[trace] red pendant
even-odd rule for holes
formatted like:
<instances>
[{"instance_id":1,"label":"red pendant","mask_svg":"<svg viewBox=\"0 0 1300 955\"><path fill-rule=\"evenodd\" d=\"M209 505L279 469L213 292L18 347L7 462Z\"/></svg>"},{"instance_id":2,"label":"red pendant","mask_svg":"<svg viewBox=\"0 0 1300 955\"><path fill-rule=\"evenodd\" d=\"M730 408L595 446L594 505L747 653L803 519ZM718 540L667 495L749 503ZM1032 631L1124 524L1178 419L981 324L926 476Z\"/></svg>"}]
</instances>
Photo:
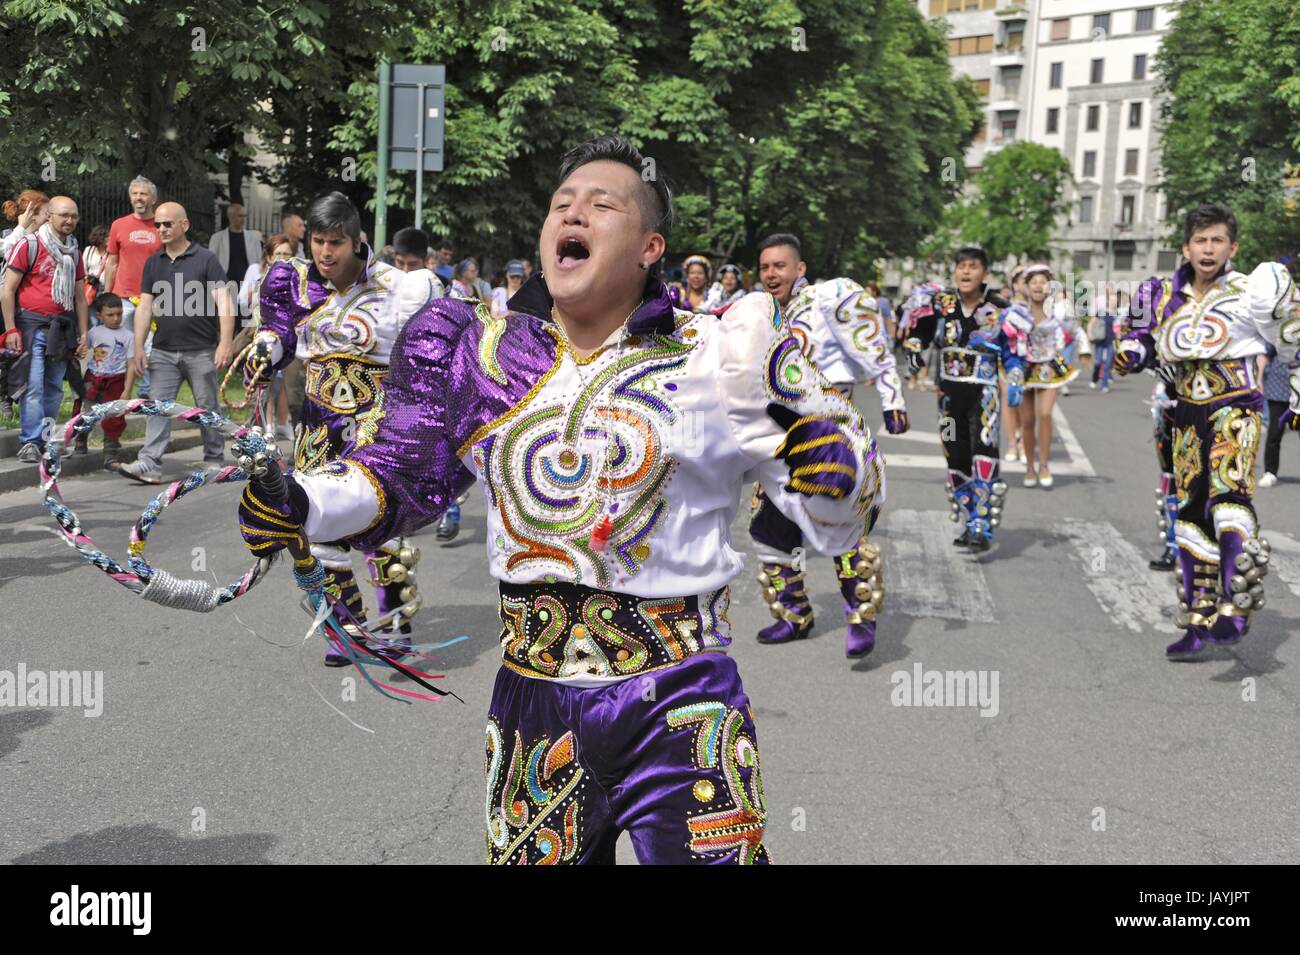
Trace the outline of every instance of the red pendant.
<instances>
[{"instance_id":1,"label":"red pendant","mask_svg":"<svg viewBox=\"0 0 1300 955\"><path fill-rule=\"evenodd\" d=\"M599 552L606 548L608 539L613 529L613 522L607 513L602 518L593 529L590 537L589 544L592 550Z\"/></svg>"}]
</instances>

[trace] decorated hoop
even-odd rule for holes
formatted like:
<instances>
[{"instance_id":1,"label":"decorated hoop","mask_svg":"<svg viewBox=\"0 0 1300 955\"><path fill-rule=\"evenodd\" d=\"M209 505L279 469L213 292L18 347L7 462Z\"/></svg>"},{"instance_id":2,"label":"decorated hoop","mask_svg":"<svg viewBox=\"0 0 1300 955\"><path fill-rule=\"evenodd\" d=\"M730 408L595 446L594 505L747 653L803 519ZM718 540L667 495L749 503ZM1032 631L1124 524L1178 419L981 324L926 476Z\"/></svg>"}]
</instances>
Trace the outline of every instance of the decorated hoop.
<instances>
[{"instance_id":1,"label":"decorated hoop","mask_svg":"<svg viewBox=\"0 0 1300 955\"><path fill-rule=\"evenodd\" d=\"M240 351L223 376L219 388L219 403L234 410L242 410L248 406L251 400L249 391L245 392L244 400L236 403L227 399L227 390L231 375L235 373L237 369L243 369L247 357L255 346L256 342L251 342Z\"/></svg>"},{"instance_id":2,"label":"decorated hoop","mask_svg":"<svg viewBox=\"0 0 1300 955\"><path fill-rule=\"evenodd\" d=\"M261 437L251 426L241 426L211 411L147 399L121 399L97 405L70 420L61 434L56 433L48 443L40 465L42 501L61 528L65 541L87 561L133 592L160 605L201 612L210 611L243 595L264 577L276 558L260 558L242 577L224 587L215 587L206 581L177 577L148 563L144 556L149 533L165 508L180 497L206 485L246 480L244 468L233 466L197 471L174 483L150 502L131 530L126 568L102 551L83 529L79 518L65 502L57 482L62 467L61 452L75 435L86 435L103 419L135 414L190 420L220 431L225 437L250 441Z\"/></svg>"}]
</instances>

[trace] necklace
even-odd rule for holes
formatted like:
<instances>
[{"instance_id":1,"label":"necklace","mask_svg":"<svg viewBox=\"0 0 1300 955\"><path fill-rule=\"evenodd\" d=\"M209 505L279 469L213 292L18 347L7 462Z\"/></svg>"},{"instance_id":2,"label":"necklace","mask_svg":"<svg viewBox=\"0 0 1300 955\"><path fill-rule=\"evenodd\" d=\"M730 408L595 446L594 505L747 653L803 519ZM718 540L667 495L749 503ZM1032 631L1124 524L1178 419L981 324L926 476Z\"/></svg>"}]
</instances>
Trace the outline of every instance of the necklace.
<instances>
[{"instance_id":1,"label":"necklace","mask_svg":"<svg viewBox=\"0 0 1300 955\"><path fill-rule=\"evenodd\" d=\"M607 412L606 421L603 459L595 480L595 494L604 501L600 509L601 517L593 527L589 540L590 549L597 552L604 551L613 528L613 514L617 508L617 503L613 501L612 484L610 477L611 448L613 444L613 415ZM604 350L603 345L585 359L580 358L563 325L559 320L557 309L552 305L552 318L561 335L563 344L573 355L575 368L581 387L569 412L570 417L589 387L582 369ZM644 302L644 298L628 314L622 323L616 354L620 357L628 337L628 322ZM579 459L578 447L565 447L559 455L559 463L566 468L575 467ZM592 409L598 411L596 399L606 385L602 385L591 397ZM578 422L575 441L580 442L584 433L582 423ZM606 406L606 411L612 413L613 403Z\"/></svg>"}]
</instances>

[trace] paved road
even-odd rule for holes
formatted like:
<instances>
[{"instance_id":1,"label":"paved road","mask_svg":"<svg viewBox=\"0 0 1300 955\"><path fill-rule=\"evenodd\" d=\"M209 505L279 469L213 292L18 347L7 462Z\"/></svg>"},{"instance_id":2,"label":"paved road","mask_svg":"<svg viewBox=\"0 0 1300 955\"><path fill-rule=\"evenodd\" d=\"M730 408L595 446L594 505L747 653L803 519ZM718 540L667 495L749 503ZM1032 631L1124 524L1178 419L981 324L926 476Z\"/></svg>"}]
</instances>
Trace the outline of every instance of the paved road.
<instances>
[{"instance_id":1,"label":"paved road","mask_svg":"<svg viewBox=\"0 0 1300 955\"><path fill-rule=\"evenodd\" d=\"M1054 449L1059 480L1051 492L1012 487L996 552L977 564L952 552L937 454L932 395L909 393L918 434L881 440L891 458L888 515L875 538L885 545L889 592L878 651L861 663L846 662L829 561L811 565L819 624L814 639L786 647L760 647L749 635L769 622L751 572L737 582L730 613L739 635L733 650L756 710L770 814L767 839L778 862L1073 862L1170 863L1300 861L1300 733L1300 444L1288 437L1281 485L1256 495L1262 520L1276 547L1267 604L1244 643L1205 662L1171 665L1162 655L1171 634L1172 579L1146 571L1145 560L1157 551L1152 504L1155 467L1146 405L1150 379L1120 382L1108 396L1078 388L1061 403L1070 433ZM419 617L422 639L470 638L440 653L448 681L467 701L398 706L361 688L354 703L341 700L343 672L319 666L319 646L298 647L309 619L296 607L286 568L237 605L201 617L148 606L90 568L52 535L50 521L31 491L0 496L0 668L103 670L105 702L97 719L68 708L0 710L0 860L30 862L478 862L483 857L482 728L498 653L494 592L484 573L482 501L466 506L463 536L445 549L424 534L421 585L431 604ZM203 555L209 573L233 579L245 565L233 519L235 488L203 491L164 514L149 550L157 565L185 573ZM64 493L108 550L124 557L127 530L151 492L107 476L68 480ZM919 669L997 674L997 708L894 706L903 678ZM372 732L363 732L335 713L322 696Z\"/></svg>"}]
</instances>

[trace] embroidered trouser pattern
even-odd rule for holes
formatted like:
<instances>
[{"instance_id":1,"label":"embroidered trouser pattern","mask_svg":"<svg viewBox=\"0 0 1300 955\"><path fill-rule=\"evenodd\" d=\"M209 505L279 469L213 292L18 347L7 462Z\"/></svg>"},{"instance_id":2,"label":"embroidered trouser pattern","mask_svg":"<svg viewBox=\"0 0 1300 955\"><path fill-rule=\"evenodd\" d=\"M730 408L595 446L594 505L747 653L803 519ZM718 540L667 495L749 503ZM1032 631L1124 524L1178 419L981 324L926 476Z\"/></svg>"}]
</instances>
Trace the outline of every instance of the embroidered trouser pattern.
<instances>
[{"instance_id":1,"label":"embroidered trouser pattern","mask_svg":"<svg viewBox=\"0 0 1300 955\"><path fill-rule=\"evenodd\" d=\"M613 863L618 835L627 830L639 863L753 864L771 861L762 841L766 812L752 710L733 660L721 652L704 652L668 668L599 687L575 687L524 675L505 667L499 671L491 700L485 743L485 811L487 859L494 864Z\"/></svg>"}]
</instances>

